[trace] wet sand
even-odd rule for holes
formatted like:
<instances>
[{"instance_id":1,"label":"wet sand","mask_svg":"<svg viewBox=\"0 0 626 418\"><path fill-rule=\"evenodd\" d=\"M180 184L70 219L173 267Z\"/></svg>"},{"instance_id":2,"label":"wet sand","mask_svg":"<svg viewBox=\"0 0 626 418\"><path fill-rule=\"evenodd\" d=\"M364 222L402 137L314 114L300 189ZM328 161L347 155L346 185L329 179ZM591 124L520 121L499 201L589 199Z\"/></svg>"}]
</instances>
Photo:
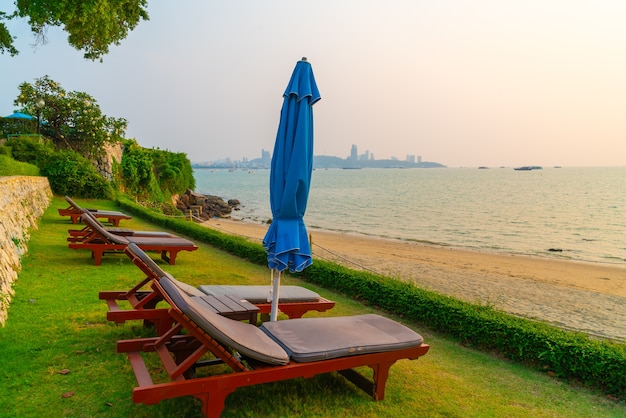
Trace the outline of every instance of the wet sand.
<instances>
[{"instance_id":1,"label":"wet sand","mask_svg":"<svg viewBox=\"0 0 626 418\"><path fill-rule=\"evenodd\" d=\"M363 269L413 282L419 286L471 302L490 305L513 314L543 320L564 328L577 330L597 336L626 341L626 265L613 265L567 261L512 255L504 255L420 244L411 242L309 229L314 258L332 261L357 269ZM231 234L238 235L260 242L268 226L240 221L221 219L212 219L203 225Z\"/></svg>"}]
</instances>

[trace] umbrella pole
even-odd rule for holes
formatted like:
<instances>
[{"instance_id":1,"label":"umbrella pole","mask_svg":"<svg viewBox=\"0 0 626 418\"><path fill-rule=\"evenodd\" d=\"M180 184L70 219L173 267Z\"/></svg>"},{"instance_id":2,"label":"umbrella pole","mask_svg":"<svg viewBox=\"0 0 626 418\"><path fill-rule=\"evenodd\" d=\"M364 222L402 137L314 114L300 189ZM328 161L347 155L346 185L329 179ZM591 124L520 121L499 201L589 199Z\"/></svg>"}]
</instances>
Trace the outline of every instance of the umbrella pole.
<instances>
[{"instance_id":1,"label":"umbrella pole","mask_svg":"<svg viewBox=\"0 0 626 418\"><path fill-rule=\"evenodd\" d=\"M272 269L272 286L271 293L272 299L270 317L270 321L277 321L278 309L279 294L280 286L280 272L276 269Z\"/></svg>"}]
</instances>

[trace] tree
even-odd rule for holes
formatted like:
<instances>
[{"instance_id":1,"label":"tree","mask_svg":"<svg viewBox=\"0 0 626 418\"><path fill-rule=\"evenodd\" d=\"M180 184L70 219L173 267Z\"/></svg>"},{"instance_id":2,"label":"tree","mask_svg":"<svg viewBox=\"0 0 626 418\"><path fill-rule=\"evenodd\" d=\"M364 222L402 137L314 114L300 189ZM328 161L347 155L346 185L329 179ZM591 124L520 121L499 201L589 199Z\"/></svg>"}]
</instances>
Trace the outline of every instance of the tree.
<instances>
[{"instance_id":1,"label":"tree","mask_svg":"<svg viewBox=\"0 0 626 418\"><path fill-rule=\"evenodd\" d=\"M0 11L0 53L4 54L5 52L10 54L12 56L16 55L18 52L16 48L14 47L13 42L14 38L11 35L3 21L7 20L7 16L5 12Z\"/></svg>"},{"instance_id":2,"label":"tree","mask_svg":"<svg viewBox=\"0 0 626 418\"><path fill-rule=\"evenodd\" d=\"M34 84L22 83L19 87L19 95L13 103L18 106L22 106L25 113L41 115L42 125L42 132L49 137L58 145L62 143L66 147L80 152L87 157L93 156L100 151L106 142L118 142L122 140L127 127L127 121L122 118L114 118L103 115L95 99L86 93L73 91L67 92L62 88L60 84L52 80L47 75L36 80ZM42 109L38 109L36 104L39 99L43 99L45 104Z\"/></svg>"},{"instance_id":3,"label":"tree","mask_svg":"<svg viewBox=\"0 0 626 418\"><path fill-rule=\"evenodd\" d=\"M151 182L154 177L153 172L153 161L149 151L138 145L136 141L128 141L125 146L124 152L121 163L121 171L122 177L120 183L123 188L136 195L149 191Z\"/></svg>"},{"instance_id":4,"label":"tree","mask_svg":"<svg viewBox=\"0 0 626 418\"><path fill-rule=\"evenodd\" d=\"M15 0L16 10L10 14L0 11L0 54L8 53L13 56L18 52L14 45L15 37L11 36L5 23L8 19L27 18L32 31L35 35L38 44L46 43L46 32L48 28L56 26L61 27L69 34L68 43L78 50L84 51L84 58L93 60L100 59L109 52L110 45L119 45L138 24L142 20L148 20L147 5L147 0L93 0L89 1L79 0L50 1L45 0Z\"/></svg>"}]
</instances>

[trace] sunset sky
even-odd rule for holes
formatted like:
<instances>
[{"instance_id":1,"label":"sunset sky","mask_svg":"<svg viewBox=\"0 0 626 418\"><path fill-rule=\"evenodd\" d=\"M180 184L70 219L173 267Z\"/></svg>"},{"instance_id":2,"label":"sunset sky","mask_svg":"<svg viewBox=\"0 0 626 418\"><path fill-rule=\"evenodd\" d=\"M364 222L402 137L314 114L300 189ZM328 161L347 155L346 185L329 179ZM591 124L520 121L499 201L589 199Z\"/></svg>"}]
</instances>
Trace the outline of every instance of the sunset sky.
<instances>
[{"instance_id":1,"label":"sunset sky","mask_svg":"<svg viewBox=\"0 0 626 418\"><path fill-rule=\"evenodd\" d=\"M140 145L187 153L193 162L260 157L262 149L273 149L283 92L296 62L304 55L310 60L323 99L315 105L315 155L349 156L351 145L374 154L376 159L421 155L424 161L436 161L451 167L540 165L585 166L625 166L626 158L626 2L562 0L492 1L483 0L401 1L254 1L246 0L223 2L200 0L172 2L150 0L150 21L142 22L120 46L113 46L103 63L87 61L66 43L66 34L59 29L49 29L49 42L35 50L27 21L10 23L21 53L15 57L0 54L0 115L5 116L13 112L19 84L47 75L68 90L87 92L97 100L105 114L129 120L127 136L136 138Z\"/></svg>"}]
</instances>

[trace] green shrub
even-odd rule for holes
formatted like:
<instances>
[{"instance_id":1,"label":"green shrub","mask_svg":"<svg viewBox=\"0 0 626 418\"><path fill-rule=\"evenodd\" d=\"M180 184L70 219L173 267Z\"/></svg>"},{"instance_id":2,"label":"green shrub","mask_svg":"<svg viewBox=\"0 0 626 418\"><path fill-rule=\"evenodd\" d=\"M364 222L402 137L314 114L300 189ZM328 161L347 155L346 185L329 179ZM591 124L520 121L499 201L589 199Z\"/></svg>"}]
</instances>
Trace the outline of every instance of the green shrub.
<instances>
[{"instance_id":1,"label":"green shrub","mask_svg":"<svg viewBox=\"0 0 626 418\"><path fill-rule=\"evenodd\" d=\"M161 209L161 213L162 211L165 215L174 216L180 213L180 212L176 207L171 201L167 201L162 204Z\"/></svg>"},{"instance_id":2,"label":"green shrub","mask_svg":"<svg viewBox=\"0 0 626 418\"><path fill-rule=\"evenodd\" d=\"M121 176L120 180L122 189L134 195L144 194L149 187L152 176L152 168L153 164L150 156L145 149L141 147L134 141L130 141L125 145L120 168L120 172Z\"/></svg>"},{"instance_id":3,"label":"green shrub","mask_svg":"<svg viewBox=\"0 0 626 418\"><path fill-rule=\"evenodd\" d=\"M41 174L48 178L52 190L55 194L89 198L101 198L110 199L114 195L110 185L97 171L91 162L78 153L70 150L65 150L56 152L51 154L41 168Z\"/></svg>"},{"instance_id":4,"label":"green shrub","mask_svg":"<svg viewBox=\"0 0 626 418\"><path fill-rule=\"evenodd\" d=\"M195 180L190 162L185 153L174 153L167 151L143 148L133 140L128 140L125 145L121 163L116 167L114 176L116 188L121 192L132 195L144 206L165 211L169 214L178 212L173 205L169 204L170 195L178 194L195 187Z\"/></svg>"},{"instance_id":5,"label":"green shrub","mask_svg":"<svg viewBox=\"0 0 626 418\"><path fill-rule=\"evenodd\" d=\"M55 151L54 146L51 141L43 139L39 136L24 136L20 137L14 137L7 143L11 148L13 158L18 161L30 163L35 165L41 168L51 154L52 155Z\"/></svg>"},{"instance_id":6,"label":"green shrub","mask_svg":"<svg viewBox=\"0 0 626 418\"><path fill-rule=\"evenodd\" d=\"M155 175L164 193L171 194L178 194L183 193L188 189L194 190L195 186L195 180L190 162L185 153L175 153L159 150L151 150L155 168Z\"/></svg>"}]
</instances>

